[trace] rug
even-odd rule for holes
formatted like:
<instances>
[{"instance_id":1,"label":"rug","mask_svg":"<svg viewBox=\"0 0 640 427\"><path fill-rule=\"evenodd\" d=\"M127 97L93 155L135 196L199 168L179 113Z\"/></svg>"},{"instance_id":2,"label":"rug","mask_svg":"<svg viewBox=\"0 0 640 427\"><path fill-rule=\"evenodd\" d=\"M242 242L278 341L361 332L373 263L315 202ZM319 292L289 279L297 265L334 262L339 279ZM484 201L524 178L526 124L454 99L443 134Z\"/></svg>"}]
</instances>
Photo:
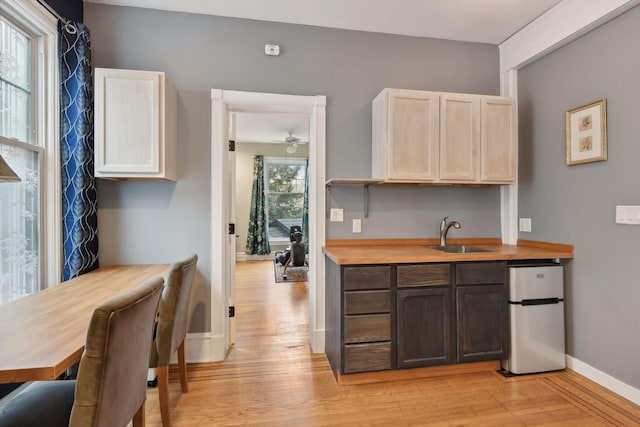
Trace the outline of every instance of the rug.
<instances>
[{"instance_id":1,"label":"rug","mask_svg":"<svg viewBox=\"0 0 640 427\"><path fill-rule=\"evenodd\" d=\"M282 272L285 267L278 262L274 262L275 283L298 282L307 282L307 274L308 266L303 266L299 267L289 266L287 269L287 277L285 280L282 276Z\"/></svg>"}]
</instances>

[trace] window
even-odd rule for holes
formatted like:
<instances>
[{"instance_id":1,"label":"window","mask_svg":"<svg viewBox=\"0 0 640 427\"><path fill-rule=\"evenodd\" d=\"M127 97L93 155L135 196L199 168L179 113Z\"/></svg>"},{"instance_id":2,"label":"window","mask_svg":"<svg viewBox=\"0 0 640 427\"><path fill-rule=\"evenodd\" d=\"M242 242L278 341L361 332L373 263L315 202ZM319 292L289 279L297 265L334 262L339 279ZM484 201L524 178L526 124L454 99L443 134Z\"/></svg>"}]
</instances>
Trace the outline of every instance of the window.
<instances>
[{"instance_id":1,"label":"window","mask_svg":"<svg viewBox=\"0 0 640 427\"><path fill-rule=\"evenodd\" d=\"M57 61L56 57L57 39L56 21L36 3L22 0L0 0L4 4L0 20L0 154L21 179L21 182L0 182L0 304L15 300L59 281L59 262L60 256L58 230L55 221L59 221L59 186L59 155L56 150L58 125L56 75Z\"/></svg>"},{"instance_id":2,"label":"window","mask_svg":"<svg viewBox=\"0 0 640 427\"><path fill-rule=\"evenodd\" d=\"M267 207L267 218L269 226L268 231L270 243L290 243L289 228L294 225L301 226L302 220L306 171L306 159L283 159L265 158L264 172L265 176L265 195Z\"/></svg>"}]
</instances>

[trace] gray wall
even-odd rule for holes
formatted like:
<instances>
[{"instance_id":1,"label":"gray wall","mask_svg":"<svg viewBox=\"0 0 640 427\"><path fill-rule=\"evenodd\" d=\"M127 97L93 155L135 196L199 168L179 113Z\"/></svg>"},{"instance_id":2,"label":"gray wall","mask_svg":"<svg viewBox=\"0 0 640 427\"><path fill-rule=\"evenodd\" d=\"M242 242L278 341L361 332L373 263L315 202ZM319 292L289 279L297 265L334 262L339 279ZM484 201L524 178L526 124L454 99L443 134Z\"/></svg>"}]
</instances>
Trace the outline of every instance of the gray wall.
<instances>
[{"instance_id":1,"label":"gray wall","mask_svg":"<svg viewBox=\"0 0 640 427\"><path fill-rule=\"evenodd\" d=\"M100 181L98 185L100 256L102 264L156 262L168 262L190 251L196 251L200 257L193 304L197 307L189 330L208 331L210 259L210 88L301 95L327 95L327 177L366 178L371 177L371 101L385 87L491 94L499 94L498 50L497 46L226 18L85 3L84 20L91 31L93 64L98 67L165 71L178 90L179 176L177 183L116 182ZM362 217L362 188L344 187L334 191L332 205L345 208L345 223L327 223L327 238L436 237L439 219L446 214L462 222L463 229L454 231L451 236L500 236L499 190L495 188L386 187L372 189L371 217L363 222L361 235L351 235L351 218ZM263 52L266 43L280 44L282 54L278 57L266 57Z\"/></svg>"},{"instance_id":2,"label":"gray wall","mask_svg":"<svg viewBox=\"0 0 640 427\"><path fill-rule=\"evenodd\" d=\"M519 91L520 161L519 216L532 218L532 233L520 233L520 237L569 243L575 245L575 258L571 263L567 284L567 310L568 354L636 388L640 387L640 339L638 334L640 290L640 264L639 260L640 226L615 225L615 205L640 205L638 166L640 159L640 123L638 115L640 56L638 52L638 28L640 24L640 8L636 8L519 71L518 77ZM565 165L565 111L601 98L608 98L608 161L572 166Z\"/></svg>"}]
</instances>

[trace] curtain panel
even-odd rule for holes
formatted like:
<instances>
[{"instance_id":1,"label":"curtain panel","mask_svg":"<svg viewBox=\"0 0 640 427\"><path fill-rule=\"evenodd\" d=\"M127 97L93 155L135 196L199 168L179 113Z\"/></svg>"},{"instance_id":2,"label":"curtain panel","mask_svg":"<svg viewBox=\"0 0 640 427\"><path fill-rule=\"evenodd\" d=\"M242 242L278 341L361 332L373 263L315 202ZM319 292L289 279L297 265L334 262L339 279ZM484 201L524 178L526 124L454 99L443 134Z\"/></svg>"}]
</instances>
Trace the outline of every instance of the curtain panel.
<instances>
[{"instance_id":1,"label":"curtain panel","mask_svg":"<svg viewBox=\"0 0 640 427\"><path fill-rule=\"evenodd\" d=\"M62 202L64 261L63 280L67 280L98 268L97 194L94 174L93 89L89 30L81 23L59 24L61 136ZM69 30L69 24L76 30L73 34Z\"/></svg>"},{"instance_id":2,"label":"curtain panel","mask_svg":"<svg viewBox=\"0 0 640 427\"><path fill-rule=\"evenodd\" d=\"M264 157L261 155L254 156L253 180L249 220L248 233L246 247L246 254L266 255L270 254L270 247L268 237L267 210L265 200L264 175Z\"/></svg>"}]
</instances>

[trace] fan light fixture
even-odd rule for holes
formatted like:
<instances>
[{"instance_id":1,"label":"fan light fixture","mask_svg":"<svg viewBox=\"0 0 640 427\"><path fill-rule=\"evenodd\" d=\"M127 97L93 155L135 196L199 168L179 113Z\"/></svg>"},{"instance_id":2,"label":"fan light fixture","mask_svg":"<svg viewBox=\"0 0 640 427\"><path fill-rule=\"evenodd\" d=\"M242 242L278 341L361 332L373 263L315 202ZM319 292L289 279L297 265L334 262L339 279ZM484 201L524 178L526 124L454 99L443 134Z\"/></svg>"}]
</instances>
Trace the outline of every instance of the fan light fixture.
<instances>
[{"instance_id":1,"label":"fan light fixture","mask_svg":"<svg viewBox=\"0 0 640 427\"><path fill-rule=\"evenodd\" d=\"M299 144L307 144L307 141L301 141L301 139L293 135L293 131L289 130L288 135L282 140L272 140L275 142L283 143L286 145L285 148L286 153L291 154L296 152Z\"/></svg>"},{"instance_id":2,"label":"fan light fixture","mask_svg":"<svg viewBox=\"0 0 640 427\"><path fill-rule=\"evenodd\" d=\"M20 178L11 168L5 161L0 154L0 182L20 182L21 180Z\"/></svg>"}]
</instances>

